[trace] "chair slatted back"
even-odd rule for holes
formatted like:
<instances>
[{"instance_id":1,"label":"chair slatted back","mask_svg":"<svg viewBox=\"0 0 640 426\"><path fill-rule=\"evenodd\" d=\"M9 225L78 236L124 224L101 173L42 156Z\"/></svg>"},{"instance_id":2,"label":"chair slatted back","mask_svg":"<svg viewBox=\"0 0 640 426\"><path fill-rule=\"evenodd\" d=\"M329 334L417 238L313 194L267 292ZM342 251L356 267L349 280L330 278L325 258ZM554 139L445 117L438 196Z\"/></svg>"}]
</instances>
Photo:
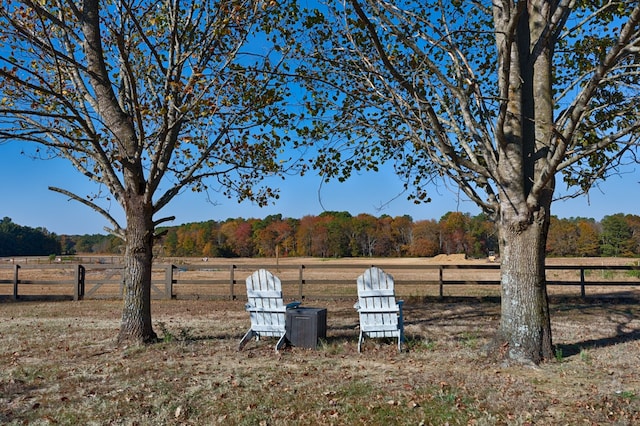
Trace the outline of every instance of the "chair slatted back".
<instances>
[{"instance_id":1,"label":"chair slatted back","mask_svg":"<svg viewBox=\"0 0 640 426\"><path fill-rule=\"evenodd\" d=\"M365 271L357 280L358 290L358 300L360 319L360 327L372 337L390 337L397 335L398 325L398 316L399 308L395 299L394 281L392 276L386 273L380 268L374 267Z\"/></svg>"},{"instance_id":2,"label":"chair slatted back","mask_svg":"<svg viewBox=\"0 0 640 426\"><path fill-rule=\"evenodd\" d=\"M248 303L246 305L246 309L250 313L251 325L252 330L260 335L269 336L280 336L285 333L286 308L283 302L282 288L280 279L265 269L261 269L256 271L246 279Z\"/></svg>"},{"instance_id":3,"label":"chair slatted back","mask_svg":"<svg viewBox=\"0 0 640 426\"><path fill-rule=\"evenodd\" d=\"M401 344L404 337L403 326L402 301L396 301L393 276L376 267L371 267L357 278L358 301L354 307L358 310L360 321L360 335L358 345L359 353L365 335L371 338L392 337L398 337L398 348L401 349Z\"/></svg>"}]
</instances>

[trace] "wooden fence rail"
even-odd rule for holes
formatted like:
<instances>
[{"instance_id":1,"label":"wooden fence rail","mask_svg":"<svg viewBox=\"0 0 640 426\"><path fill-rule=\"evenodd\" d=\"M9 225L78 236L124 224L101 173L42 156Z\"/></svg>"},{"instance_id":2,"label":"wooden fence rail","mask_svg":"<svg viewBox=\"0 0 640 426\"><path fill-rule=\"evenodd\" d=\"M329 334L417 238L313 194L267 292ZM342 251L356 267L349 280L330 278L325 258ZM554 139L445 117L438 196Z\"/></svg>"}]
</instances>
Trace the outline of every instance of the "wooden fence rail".
<instances>
[{"instance_id":1,"label":"wooden fence rail","mask_svg":"<svg viewBox=\"0 0 640 426\"><path fill-rule=\"evenodd\" d=\"M321 264L305 265L244 264L240 265L207 264L203 265L155 265L152 272L152 297L168 299L175 298L215 298L242 299L246 297L243 279L257 269L264 268L273 271L281 278L285 295L289 299L343 298L356 296L355 279L369 265L326 262ZM71 264L26 264L0 265L0 295L18 299L22 296L48 296L57 295L78 300L90 298L122 298L123 281L123 266L118 264ZM445 288L456 289L460 286L466 287L461 295L469 295L470 286L500 286L499 264L380 264L375 265L394 275L398 297L425 297L436 290L439 297L445 296ZM578 286L582 297L586 297L586 286L624 287L640 287L640 266L570 265L547 265L547 286Z\"/></svg>"}]
</instances>

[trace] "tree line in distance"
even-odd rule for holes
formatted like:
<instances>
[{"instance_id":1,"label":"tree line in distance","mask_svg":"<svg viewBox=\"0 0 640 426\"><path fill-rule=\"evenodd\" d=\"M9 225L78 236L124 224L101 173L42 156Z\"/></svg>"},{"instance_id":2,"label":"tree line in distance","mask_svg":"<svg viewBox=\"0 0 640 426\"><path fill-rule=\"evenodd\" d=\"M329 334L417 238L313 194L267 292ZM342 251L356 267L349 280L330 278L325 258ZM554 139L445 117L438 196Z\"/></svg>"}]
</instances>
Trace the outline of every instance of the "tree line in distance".
<instances>
[{"instance_id":1,"label":"tree line in distance","mask_svg":"<svg viewBox=\"0 0 640 426\"><path fill-rule=\"evenodd\" d=\"M317 216L309 215L300 219L286 218L281 215L270 215L263 219L232 218L222 221L206 221L159 228L157 233L162 234L155 245L156 256L207 257L246 257L305 256L329 258L334 257L429 257L441 254L464 254L471 258L486 257L490 252L499 253L499 240L494 223L484 214L473 216L467 213L448 212L438 220L414 220L409 216L375 216L368 214L351 215L347 212L325 212ZM547 256L576 257L633 257L640 256L640 216L620 213L604 217L600 222L590 218L552 218L546 248ZM119 254L123 251L122 240L111 235L57 235L42 228L29 228L14 223L6 216L0 223L0 257L23 256L70 255L84 253Z\"/></svg>"}]
</instances>

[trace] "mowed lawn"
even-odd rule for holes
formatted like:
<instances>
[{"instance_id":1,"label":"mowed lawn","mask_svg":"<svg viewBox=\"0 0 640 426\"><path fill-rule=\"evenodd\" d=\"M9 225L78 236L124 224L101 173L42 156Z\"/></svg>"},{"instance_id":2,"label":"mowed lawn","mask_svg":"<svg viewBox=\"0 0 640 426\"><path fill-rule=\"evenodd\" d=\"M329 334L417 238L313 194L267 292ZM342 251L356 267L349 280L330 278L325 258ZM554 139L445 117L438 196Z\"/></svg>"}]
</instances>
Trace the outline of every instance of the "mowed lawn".
<instances>
[{"instance_id":1,"label":"mowed lawn","mask_svg":"<svg viewBox=\"0 0 640 426\"><path fill-rule=\"evenodd\" d=\"M115 425L283 425L498 424L519 425L638 424L640 418L640 294L629 293L583 299L566 297L552 299L552 323L557 359L539 366L508 366L482 353L498 323L500 307L496 298L432 298L405 301L406 350L399 354L393 341L367 340L362 354L357 353L358 319L351 300L306 300L303 305L328 308L327 336L316 350L288 347L278 353L274 352L275 338L250 342L242 352L237 351L238 343L250 324L242 301L154 300L152 304L154 326L160 341L149 346L117 348L114 344L119 329L121 302L115 300L0 302L0 424Z\"/></svg>"}]
</instances>

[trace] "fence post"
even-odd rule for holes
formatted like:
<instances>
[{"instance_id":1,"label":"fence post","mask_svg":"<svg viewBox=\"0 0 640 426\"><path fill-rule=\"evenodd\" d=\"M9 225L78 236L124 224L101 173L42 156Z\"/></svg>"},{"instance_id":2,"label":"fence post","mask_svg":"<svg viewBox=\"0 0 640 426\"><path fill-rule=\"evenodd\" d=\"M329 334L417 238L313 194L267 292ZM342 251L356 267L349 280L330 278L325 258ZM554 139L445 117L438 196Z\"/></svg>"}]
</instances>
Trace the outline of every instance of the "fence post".
<instances>
[{"instance_id":1,"label":"fence post","mask_svg":"<svg viewBox=\"0 0 640 426\"><path fill-rule=\"evenodd\" d=\"M85 293L85 280L86 270L84 266L78 263L75 273L74 299L75 302L83 298Z\"/></svg>"},{"instance_id":2,"label":"fence post","mask_svg":"<svg viewBox=\"0 0 640 426\"><path fill-rule=\"evenodd\" d=\"M173 273L175 266L171 264L170 264L166 266L165 271L165 299L167 300L171 300L173 295L172 291L173 283Z\"/></svg>"},{"instance_id":3,"label":"fence post","mask_svg":"<svg viewBox=\"0 0 640 426\"><path fill-rule=\"evenodd\" d=\"M442 298L443 298L443 287L444 283L443 278L443 266L441 265L439 265L439 297Z\"/></svg>"},{"instance_id":4,"label":"fence post","mask_svg":"<svg viewBox=\"0 0 640 426\"><path fill-rule=\"evenodd\" d=\"M14 268L13 289L13 300L17 300L18 298L18 293L19 273L20 265L16 264L14 264Z\"/></svg>"},{"instance_id":5,"label":"fence post","mask_svg":"<svg viewBox=\"0 0 640 426\"><path fill-rule=\"evenodd\" d=\"M302 302L303 298L303 291L304 277L304 273L303 273L305 266L301 264L299 267L299 289L298 287L299 298Z\"/></svg>"},{"instance_id":6,"label":"fence post","mask_svg":"<svg viewBox=\"0 0 640 426\"><path fill-rule=\"evenodd\" d=\"M236 300L235 290L234 288L235 280L235 276L234 274L236 266L234 265L230 265L230 290L231 300Z\"/></svg>"},{"instance_id":7,"label":"fence post","mask_svg":"<svg viewBox=\"0 0 640 426\"><path fill-rule=\"evenodd\" d=\"M584 298L585 296L585 274L584 269L582 266L580 269L580 277L581 293L581 297Z\"/></svg>"}]
</instances>

